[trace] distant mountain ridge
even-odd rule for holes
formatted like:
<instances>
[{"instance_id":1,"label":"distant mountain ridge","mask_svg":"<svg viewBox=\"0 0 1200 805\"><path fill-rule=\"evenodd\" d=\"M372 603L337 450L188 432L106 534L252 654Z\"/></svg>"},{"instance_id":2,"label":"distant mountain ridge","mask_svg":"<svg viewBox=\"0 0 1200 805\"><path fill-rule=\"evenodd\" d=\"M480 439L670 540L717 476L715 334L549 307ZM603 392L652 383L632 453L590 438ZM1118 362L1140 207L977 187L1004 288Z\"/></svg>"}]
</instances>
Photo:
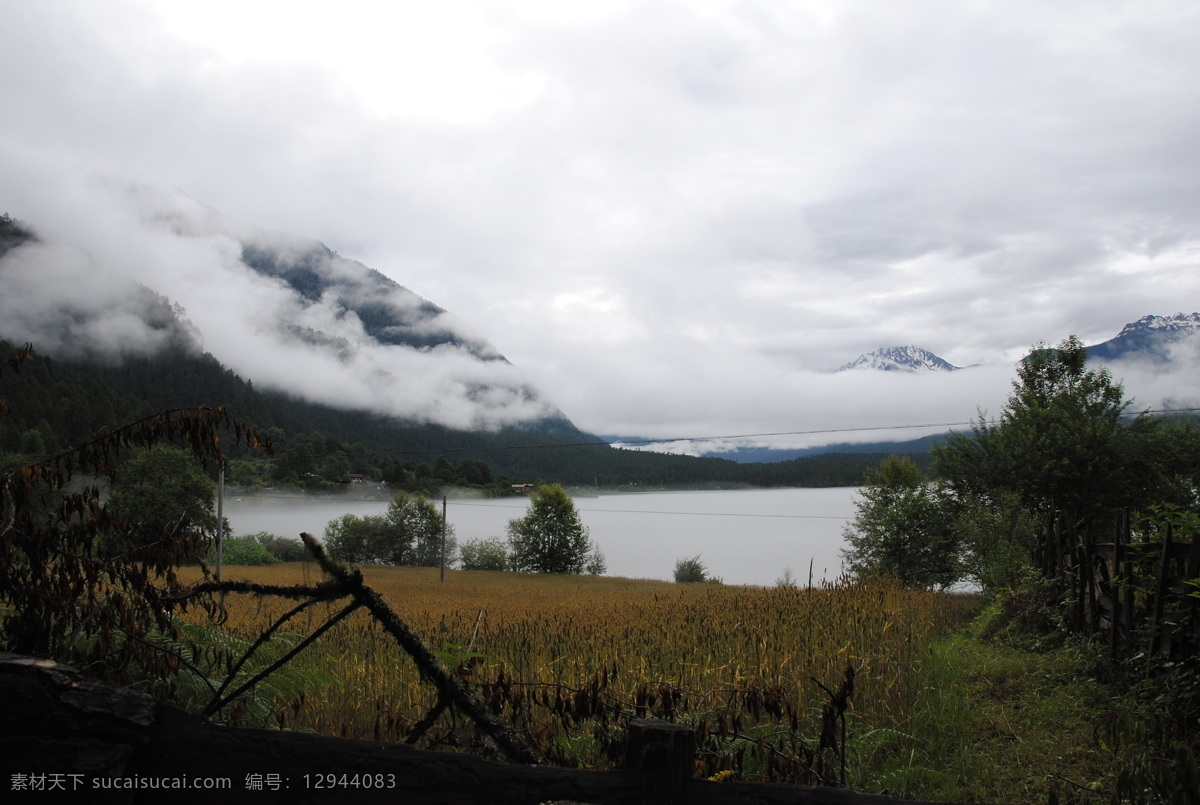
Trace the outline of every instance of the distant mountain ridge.
<instances>
[{"instance_id":1,"label":"distant mountain ridge","mask_svg":"<svg viewBox=\"0 0 1200 805\"><path fill-rule=\"evenodd\" d=\"M1200 313L1177 313L1171 316L1146 315L1134 322L1126 324L1115 338L1087 348L1089 359L1105 362L1134 359L1147 360L1157 363L1164 363L1171 359L1170 350L1172 346L1190 339L1200 331Z\"/></svg>"},{"instance_id":2,"label":"distant mountain ridge","mask_svg":"<svg viewBox=\"0 0 1200 805\"><path fill-rule=\"evenodd\" d=\"M951 364L936 354L916 346L905 346L882 347L872 352L861 355L855 360L841 366L837 371L868 370L917 372L922 371L954 371L960 368Z\"/></svg>"},{"instance_id":3,"label":"distant mountain ridge","mask_svg":"<svg viewBox=\"0 0 1200 805\"><path fill-rule=\"evenodd\" d=\"M1126 324L1115 337L1087 348L1089 359L1104 362L1135 359L1163 363L1171 360L1170 347L1187 341L1200 332L1200 313L1178 313L1168 316L1150 314ZM955 366L934 353L913 345L883 347L861 355L855 360L842 365L837 371L868 370L914 372L937 371L956 371L967 367Z\"/></svg>"}]
</instances>

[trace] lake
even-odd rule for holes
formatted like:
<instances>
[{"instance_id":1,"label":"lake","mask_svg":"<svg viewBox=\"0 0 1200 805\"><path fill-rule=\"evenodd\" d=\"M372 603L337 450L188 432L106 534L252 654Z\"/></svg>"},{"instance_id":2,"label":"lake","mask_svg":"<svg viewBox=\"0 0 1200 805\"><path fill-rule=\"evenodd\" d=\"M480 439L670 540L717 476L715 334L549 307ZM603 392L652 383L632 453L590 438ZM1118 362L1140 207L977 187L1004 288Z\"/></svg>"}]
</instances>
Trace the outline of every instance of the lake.
<instances>
[{"instance_id":1,"label":"lake","mask_svg":"<svg viewBox=\"0 0 1200 805\"><path fill-rule=\"evenodd\" d=\"M575 505L594 542L606 557L609 575L671 580L676 560L699 554L710 573L730 584L772 585L789 567L798 583L806 585L811 560L814 580L837 578L841 570L842 526L853 517L857 488L791 488L718 491L651 492L575 498ZM225 500L225 514L236 536L263 531L294 538L303 530L322 537L326 523L349 512L359 516L384 514L388 502L260 495ZM527 498L450 498L447 510L448 521L459 541L505 535L507 522L523 515L529 506Z\"/></svg>"}]
</instances>

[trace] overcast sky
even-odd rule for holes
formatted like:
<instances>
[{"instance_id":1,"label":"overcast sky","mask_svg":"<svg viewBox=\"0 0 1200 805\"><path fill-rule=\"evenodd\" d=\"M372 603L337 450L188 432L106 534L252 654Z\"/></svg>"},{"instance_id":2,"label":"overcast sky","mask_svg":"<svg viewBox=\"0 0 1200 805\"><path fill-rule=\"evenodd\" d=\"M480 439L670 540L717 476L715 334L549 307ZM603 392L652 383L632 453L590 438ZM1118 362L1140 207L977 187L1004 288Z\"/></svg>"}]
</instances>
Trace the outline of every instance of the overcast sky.
<instances>
[{"instance_id":1,"label":"overcast sky","mask_svg":"<svg viewBox=\"0 0 1200 805\"><path fill-rule=\"evenodd\" d=\"M491 342L578 425L589 432L661 438L964 421L1003 406L1016 361L1037 341L1057 342L1071 333L1097 344L1141 316L1200 310L1200 5L1191 0L812 2L326 2L237 0L0 0L0 210L62 235L79 226L87 206L54 203L99 176L175 188L240 220L320 240L437 303ZM932 377L827 373L865 351L914 343L972 371ZM1129 374L1128 388L1140 403L1196 402L1194 371L1174 377ZM869 433L871 440L914 433Z\"/></svg>"}]
</instances>

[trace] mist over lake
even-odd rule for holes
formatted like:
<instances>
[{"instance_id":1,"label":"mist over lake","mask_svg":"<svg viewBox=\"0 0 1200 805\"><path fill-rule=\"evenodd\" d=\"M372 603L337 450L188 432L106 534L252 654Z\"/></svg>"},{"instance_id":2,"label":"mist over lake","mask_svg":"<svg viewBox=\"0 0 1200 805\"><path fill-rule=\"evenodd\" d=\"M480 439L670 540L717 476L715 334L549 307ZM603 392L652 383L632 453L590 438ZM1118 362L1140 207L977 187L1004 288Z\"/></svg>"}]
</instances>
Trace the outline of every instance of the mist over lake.
<instances>
[{"instance_id":1,"label":"mist over lake","mask_svg":"<svg viewBox=\"0 0 1200 805\"><path fill-rule=\"evenodd\" d=\"M591 536L607 559L608 575L671 580L676 559L699 555L711 573L729 584L772 585L790 566L797 583L806 584L811 560L814 581L837 578L841 569L842 527L853 515L857 487L658 492L577 497L573 500ZM257 495L225 500L225 514L236 536L264 531L296 539L302 530L322 537L327 522L348 513L360 516L385 514L387 501ZM446 515L460 543L472 538L505 537L507 522L524 514L530 502L525 498L450 498Z\"/></svg>"}]
</instances>

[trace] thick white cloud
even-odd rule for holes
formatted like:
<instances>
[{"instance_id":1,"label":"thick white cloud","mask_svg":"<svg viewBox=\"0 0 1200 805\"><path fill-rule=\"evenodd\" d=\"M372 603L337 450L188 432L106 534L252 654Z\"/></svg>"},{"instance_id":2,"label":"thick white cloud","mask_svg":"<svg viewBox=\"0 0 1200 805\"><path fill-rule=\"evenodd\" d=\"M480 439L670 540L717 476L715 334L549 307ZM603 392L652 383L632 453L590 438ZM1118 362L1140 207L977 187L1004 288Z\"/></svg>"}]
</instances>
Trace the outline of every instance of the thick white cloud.
<instances>
[{"instance_id":1,"label":"thick white cloud","mask_svg":"<svg viewBox=\"0 0 1200 805\"><path fill-rule=\"evenodd\" d=\"M1094 344L1145 314L1200 309L1200 50L1200 13L1192 2L920 2L894 6L862 2L440 3L80 2L10 4L1 36L0 186L6 211L47 228L124 236L118 214L98 214L73 200L73 176L93 173L175 186L239 219L322 240L447 308L495 344L579 425L594 432L654 436L780 431L965 419L1002 405L1014 362L1036 341L1056 342L1072 332ZM887 377L848 378L823 373L881 344L918 344L959 365L987 365L920 385ZM201 258L157 244L186 271L228 257L219 238L208 238ZM1138 398L1181 398L1150 373L1130 374L1129 389Z\"/></svg>"}]
</instances>

